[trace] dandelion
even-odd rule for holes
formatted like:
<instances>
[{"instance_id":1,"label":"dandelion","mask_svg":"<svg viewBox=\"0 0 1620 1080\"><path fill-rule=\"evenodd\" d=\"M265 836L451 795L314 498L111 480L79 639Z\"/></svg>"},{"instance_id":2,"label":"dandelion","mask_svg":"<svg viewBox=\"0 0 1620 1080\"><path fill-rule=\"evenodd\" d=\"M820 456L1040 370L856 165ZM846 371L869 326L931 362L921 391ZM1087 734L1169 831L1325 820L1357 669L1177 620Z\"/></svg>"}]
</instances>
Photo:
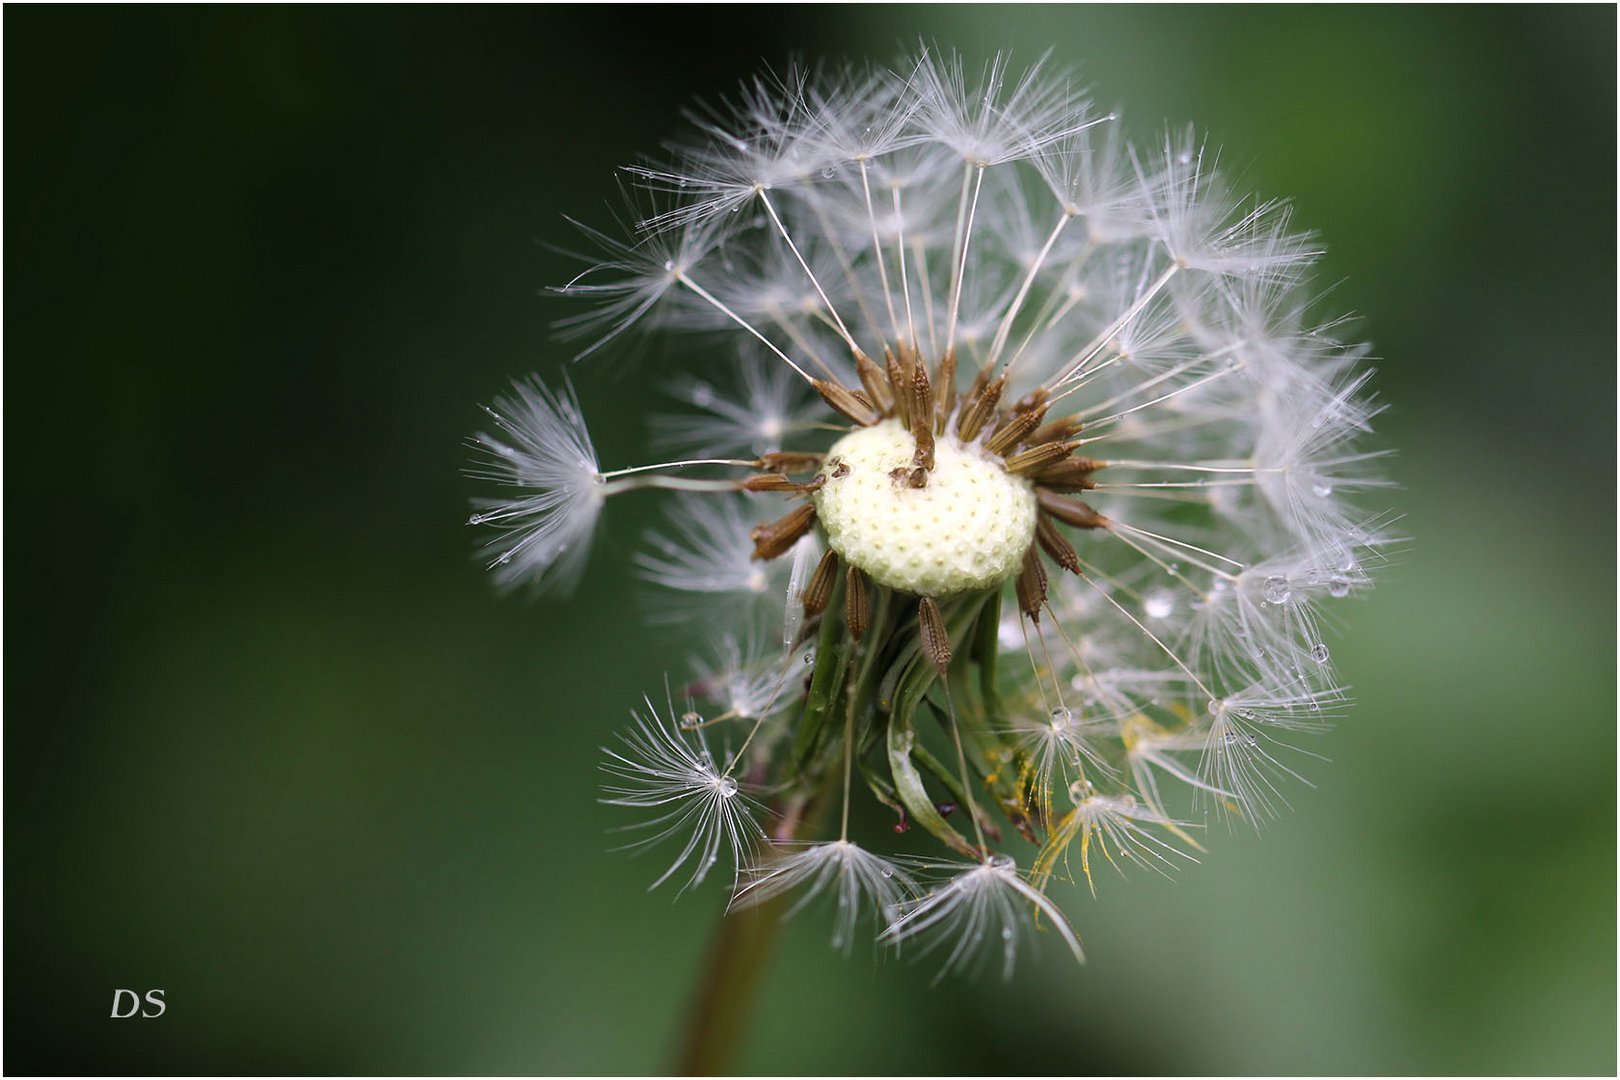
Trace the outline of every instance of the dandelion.
<instances>
[{"instance_id":1,"label":"dandelion","mask_svg":"<svg viewBox=\"0 0 1620 1080\"><path fill-rule=\"evenodd\" d=\"M1001 59L976 74L927 50L892 71L849 69L753 81L730 108L702 112L683 148L628 170L641 209L624 237L585 229L601 257L561 292L595 305L567 320L592 362L638 328L702 336L689 372L661 378L685 409L654 424L672 460L602 472L572 394L525 381L491 408L497 429L474 439L506 497L481 501L473 523L498 530L487 549L500 582L563 589L577 579L605 502L636 489L681 493L636 561L652 586L682 598L653 616L698 628L689 711L647 712L609 757L609 802L649 812L645 840L674 847L673 875L698 885L722 859L734 876L734 910L832 900L835 945L846 950L868 922L881 942L970 970L989 959L1010 975L1020 941L1035 934L1080 957L1079 938L1049 891L1053 881L1136 864L1163 873L1190 861L1204 818L1262 824L1311 771L1310 741L1347 706L1324 639L1346 597L1364 592L1392 536L1360 500L1381 487L1362 346L1341 341L1342 319L1316 316L1310 276L1320 245L1294 229L1287 204L1234 195L1208 143L1186 131L1136 145L1062 73L1044 64L1019 74ZM868 850L851 827L858 816L888 817L896 850Z\"/></svg>"},{"instance_id":2,"label":"dandelion","mask_svg":"<svg viewBox=\"0 0 1620 1080\"><path fill-rule=\"evenodd\" d=\"M836 897L836 913L832 944L848 953L854 941L856 924L863 914L871 914L887 922L897 917L902 902L914 898L920 891L912 877L898 865L863 849L846 839L810 844L795 852L785 853L748 871L750 879L736 894L732 906L741 910L802 889L802 895L787 913L788 918L808 905L822 892L832 887Z\"/></svg>"},{"instance_id":3,"label":"dandelion","mask_svg":"<svg viewBox=\"0 0 1620 1080\"><path fill-rule=\"evenodd\" d=\"M700 731L689 735L675 718L662 719L648 698L645 715L633 714L635 729L622 736L623 750L607 749L604 770L616 778L604 787L611 805L654 810L657 815L632 827L649 831L626 847L646 850L672 838L683 844L674 860L653 885L654 889L691 863L688 887L700 884L717 863L723 850L737 866L742 853L763 838L749 801L729 771L720 770Z\"/></svg>"},{"instance_id":4,"label":"dandelion","mask_svg":"<svg viewBox=\"0 0 1620 1080\"><path fill-rule=\"evenodd\" d=\"M1031 913L1046 919L1077 960L1084 959L1080 942L1055 904L1045 894L1025 881L1011 856L996 853L975 864L962 865L940 864L933 869L957 872L898 914L883 933L884 940L897 943L916 938L925 941L925 954L941 947L948 952L940 975L955 970L970 971L986 945L1000 952L1002 977L1011 978L1021 930L1029 930Z\"/></svg>"}]
</instances>

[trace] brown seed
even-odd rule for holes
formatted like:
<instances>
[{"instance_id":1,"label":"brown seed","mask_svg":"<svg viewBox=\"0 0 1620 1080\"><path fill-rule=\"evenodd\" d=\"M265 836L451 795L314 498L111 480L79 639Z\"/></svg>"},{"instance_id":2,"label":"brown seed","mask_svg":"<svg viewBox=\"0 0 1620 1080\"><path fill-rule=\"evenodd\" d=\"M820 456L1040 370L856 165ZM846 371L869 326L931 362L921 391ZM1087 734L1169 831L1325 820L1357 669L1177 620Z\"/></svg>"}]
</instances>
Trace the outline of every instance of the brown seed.
<instances>
[{"instance_id":1,"label":"brown seed","mask_svg":"<svg viewBox=\"0 0 1620 1080\"><path fill-rule=\"evenodd\" d=\"M838 558L835 552L828 550L824 555L813 572L802 593L803 610L807 617L812 617L824 611L830 599L836 579L838 567Z\"/></svg>"},{"instance_id":2,"label":"brown seed","mask_svg":"<svg viewBox=\"0 0 1620 1080\"><path fill-rule=\"evenodd\" d=\"M1005 377L999 377L993 381L988 381L987 372L981 372L970 391L958 419L958 433L963 442L972 442L994 416L1005 387Z\"/></svg>"},{"instance_id":3,"label":"brown seed","mask_svg":"<svg viewBox=\"0 0 1620 1080\"><path fill-rule=\"evenodd\" d=\"M829 406L855 423L862 426L871 426L879 422L882 417L873 407L854 392L834 382L822 379L812 379L812 385Z\"/></svg>"},{"instance_id":4,"label":"brown seed","mask_svg":"<svg viewBox=\"0 0 1620 1080\"><path fill-rule=\"evenodd\" d=\"M1075 442L1054 442L1034 446L1008 458L1006 466L1008 472L1018 475L1025 475L1039 472L1070 455L1079 444Z\"/></svg>"},{"instance_id":5,"label":"brown seed","mask_svg":"<svg viewBox=\"0 0 1620 1080\"><path fill-rule=\"evenodd\" d=\"M1073 457L1035 473L1033 478L1037 484L1058 490L1072 491L1087 490L1095 486L1090 476L1093 472L1104 467L1105 463L1092 458Z\"/></svg>"},{"instance_id":6,"label":"brown seed","mask_svg":"<svg viewBox=\"0 0 1620 1080\"><path fill-rule=\"evenodd\" d=\"M1036 388L1015 404L1014 411L1020 413L1030 411L1045 404L1049 396L1049 391L1043 388Z\"/></svg>"},{"instance_id":7,"label":"brown seed","mask_svg":"<svg viewBox=\"0 0 1620 1080\"><path fill-rule=\"evenodd\" d=\"M1061 496L1049 491L1037 489L1037 497L1040 508L1060 521L1071 526L1081 528L1099 528L1108 526L1108 519L1083 502Z\"/></svg>"},{"instance_id":8,"label":"brown seed","mask_svg":"<svg viewBox=\"0 0 1620 1080\"><path fill-rule=\"evenodd\" d=\"M958 366L954 347L947 350L942 359L935 381L937 388L937 414L941 421L950 415L955 405L957 372Z\"/></svg>"},{"instance_id":9,"label":"brown seed","mask_svg":"<svg viewBox=\"0 0 1620 1080\"><path fill-rule=\"evenodd\" d=\"M854 640L860 641L869 626L871 615L870 601L864 573L852 564L847 568L845 598L845 616L846 624Z\"/></svg>"},{"instance_id":10,"label":"brown seed","mask_svg":"<svg viewBox=\"0 0 1620 1080\"><path fill-rule=\"evenodd\" d=\"M903 424L910 425L910 397L906 389L910 386L909 372L910 364L903 358L907 350L903 345L898 356L894 350L885 348L885 359L887 378L894 391L894 405L896 414Z\"/></svg>"},{"instance_id":11,"label":"brown seed","mask_svg":"<svg viewBox=\"0 0 1620 1080\"><path fill-rule=\"evenodd\" d=\"M808 532L816 517L814 505L804 503L776 521L756 526L749 535L754 542L753 560L771 560L783 554Z\"/></svg>"},{"instance_id":12,"label":"brown seed","mask_svg":"<svg viewBox=\"0 0 1620 1080\"><path fill-rule=\"evenodd\" d=\"M857 350L855 356L857 373L865 392L879 411L887 413L892 409L893 401L892 389L884 372L871 358L861 351Z\"/></svg>"},{"instance_id":13,"label":"brown seed","mask_svg":"<svg viewBox=\"0 0 1620 1080\"><path fill-rule=\"evenodd\" d=\"M939 608L934 598L922 597L919 601L919 623L923 650L942 679L947 673L952 655L950 640Z\"/></svg>"},{"instance_id":14,"label":"brown seed","mask_svg":"<svg viewBox=\"0 0 1620 1080\"><path fill-rule=\"evenodd\" d=\"M1040 612L1047 596L1048 578L1035 546L1031 545L1025 552L1023 563L1015 585L1016 595L1022 612L1038 624Z\"/></svg>"},{"instance_id":15,"label":"brown seed","mask_svg":"<svg viewBox=\"0 0 1620 1080\"><path fill-rule=\"evenodd\" d=\"M1044 407L1033 411L1017 412L1000 426L985 445L992 453L1005 455L1026 440L1030 434L1040 425L1044 415Z\"/></svg>"},{"instance_id":16,"label":"brown seed","mask_svg":"<svg viewBox=\"0 0 1620 1080\"><path fill-rule=\"evenodd\" d=\"M819 468L824 458L823 454L779 451L765 454L759 459L761 467L769 471L789 474L799 472L808 471Z\"/></svg>"},{"instance_id":17,"label":"brown seed","mask_svg":"<svg viewBox=\"0 0 1620 1080\"><path fill-rule=\"evenodd\" d=\"M1080 562L1076 551L1070 542L1059 532L1050 515L1042 513L1037 516L1036 539L1042 548L1061 568L1077 575L1081 574Z\"/></svg>"},{"instance_id":18,"label":"brown seed","mask_svg":"<svg viewBox=\"0 0 1620 1080\"><path fill-rule=\"evenodd\" d=\"M826 478L819 475L804 483L794 481L782 474L766 472L750 476L741 481L739 485L742 490L750 492L782 492L801 493L818 490L825 484Z\"/></svg>"},{"instance_id":19,"label":"brown seed","mask_svg":"<svg viewBox=\"0 0 1620 1080\"><path fill-rule=\"evenodd\" d=\"M935 463L935 448L933 399L926 367L919 364L914 368L910 387L911 397L910 405L911 429L916 442L914 464L926 470L933 468Z\"/></svg>"},{"instance_id":20,"label":"brown seed","mask_svg":"<svg viewBox=\"0 0 1620 1080\"><path fill-rule=\"evenodd\" d=\"M1083 423L1075 417L1066 417L1048 423L1031 433L1028 441L1034 444L1057 440L1067 440L1082 431Z\"/></svg>"}]
</instances>

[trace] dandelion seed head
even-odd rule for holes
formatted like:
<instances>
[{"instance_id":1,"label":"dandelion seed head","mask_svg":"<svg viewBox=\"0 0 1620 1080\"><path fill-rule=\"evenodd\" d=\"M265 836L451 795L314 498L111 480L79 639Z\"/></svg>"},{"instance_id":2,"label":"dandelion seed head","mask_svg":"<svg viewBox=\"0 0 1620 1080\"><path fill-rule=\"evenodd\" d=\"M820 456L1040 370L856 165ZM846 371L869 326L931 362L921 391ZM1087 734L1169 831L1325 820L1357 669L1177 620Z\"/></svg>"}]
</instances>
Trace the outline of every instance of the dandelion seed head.
<instances>
[{"instance_id":1,"label":"dandelion seed head","mask_svg":"<svg viewBox=\"0 0 1620 1080\"><path fill-rule=\"evenodd\" d=\"M595 525L605 501L596 455L571 386L555 393L535 379L521 380L485 410L495 431L478 433L471 440L481 457L469 474L513 490L503 498L479 497L468 523L497 530L482 548L496 580L502 587L529 584L541 591L568 592L583 573Z\"/></svg>"},{"instance_id":2,"label":"dandelion seed head","mask_svg":"<svg viewBox=\"0 0 1620 1080\"><path fill-rule=\"evenodd\" d=\"M1373 500L1385 489L1366 354L1312 284L1322 245L1296 226L1288 203L1233 189L1214 145L1190 128L1137 140L1058 63L969 65L927 48L891 68L793 67L692 112L688 137L626 170L630 218L616 231L581 228L598 255L561 293L588 305L563 322L595 364L640 328L694 341L682 371L655 372L680 408L652 425L664 461L602 470L572 394L525 381L492 405L475 475L500 487L474 509L497 581L560 590L577 579L605 501L623 495L673 499L634 561L659 594L649 618L681 633L694 655L685 708L642 709L607 759L607 801L645 814L634 845L674 854L659 882L733 874L734 905L831 906L836 948L875 925L880 943L937 960L944 971L1011 970L1022 942L1041 937L1080 957L1079 939L1053 898L1064 880L1099 888L1105 866L1167 874L1194 861L1195 831L1216 820L1260 825L1283 811L1322 763L1314 745L1349 708L1334 656L1346 614L1400 541ZM852 841L863 815L887 822L895 849Z\"/></svg>"}]
</instances>

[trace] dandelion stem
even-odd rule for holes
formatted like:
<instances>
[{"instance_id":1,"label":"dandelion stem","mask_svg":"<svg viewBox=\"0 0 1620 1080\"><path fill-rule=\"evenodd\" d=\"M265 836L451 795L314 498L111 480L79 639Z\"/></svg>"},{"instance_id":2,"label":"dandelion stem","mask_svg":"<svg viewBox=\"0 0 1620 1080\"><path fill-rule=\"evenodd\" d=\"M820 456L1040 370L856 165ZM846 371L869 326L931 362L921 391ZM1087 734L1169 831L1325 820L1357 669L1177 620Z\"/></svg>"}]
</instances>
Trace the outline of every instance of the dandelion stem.
<instances>
[{"instance_id":1,"label":"dandelion stem","mask_svg":"<svg viewBox=\"0 0 1620 1080\"><path fill-rule=\"evenodd\" d=\"M711 1076L729 1073L758 995L757 989L770 959L787 898L784 894L727 915L722 921L710 948L707 962L691 1005L673 1072L682 1076Z\"/></svg>"},{"instance_id":2,"label":"dandelion stem","mask_svg":"<svg viewBox=\"0 0 1620 1080\"><path fill-rule=\"evenodd\" d=\"M676 1076L713 1076L734 1072L734 1060L757 1002L790 895L784 893L726 915L713 938L702 975L694 993L672 1072ZM825 785L776 831L778 842L793 840L799 835L815 835L823 820L826 804Z\"/></svg>"}]
</instances>

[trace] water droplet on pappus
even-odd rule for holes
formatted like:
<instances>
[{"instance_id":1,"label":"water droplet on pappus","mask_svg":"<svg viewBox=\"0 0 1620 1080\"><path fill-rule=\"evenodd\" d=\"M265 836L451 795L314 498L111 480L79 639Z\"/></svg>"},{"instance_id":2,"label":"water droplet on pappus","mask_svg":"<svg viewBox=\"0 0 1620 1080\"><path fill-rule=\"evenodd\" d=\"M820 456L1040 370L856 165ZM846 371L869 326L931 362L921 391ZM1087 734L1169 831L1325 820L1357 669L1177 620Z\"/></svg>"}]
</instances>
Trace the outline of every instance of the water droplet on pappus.
<instances>
[{"instance_id":1,"label":"water droplet on pappus","mask_svg":"<svg viewBox=\"0 0 1620 1080\"><path fill-rule=\"evenodd\" d=\"M1267 578L1264 585L1264 595L1267 602L1276 605L1287 603L1291 595L1291 590L1287 578L1280 575L1274 575Z\"/></svg>"}]
</instances>

